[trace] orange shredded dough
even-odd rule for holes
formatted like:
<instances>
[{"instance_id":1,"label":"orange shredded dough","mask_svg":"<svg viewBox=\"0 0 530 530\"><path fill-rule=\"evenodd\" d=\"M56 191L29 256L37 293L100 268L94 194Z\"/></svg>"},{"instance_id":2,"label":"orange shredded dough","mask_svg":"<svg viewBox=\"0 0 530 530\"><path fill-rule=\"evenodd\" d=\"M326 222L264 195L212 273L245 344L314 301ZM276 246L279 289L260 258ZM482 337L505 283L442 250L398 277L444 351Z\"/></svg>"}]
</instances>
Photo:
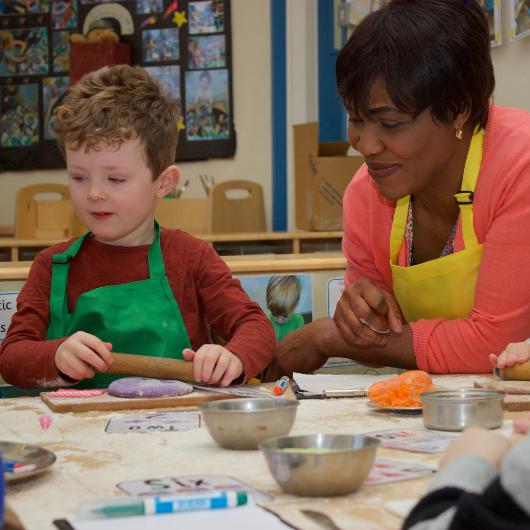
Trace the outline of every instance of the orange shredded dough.
<instances>
[{"instance_id":1,"label":"orange shredded dough","mask_svg":"<svg viewBox=\"0 0 530 530\"><path fill-rule=\"evenodd\" d=\"M380 406L397 407L415 407L423 405L418 397L424 392L434 389L430 375L420 370L413 370L401 374L391 379L375 383L368 389L368 398Z\"/></svg>"}]
</instances>

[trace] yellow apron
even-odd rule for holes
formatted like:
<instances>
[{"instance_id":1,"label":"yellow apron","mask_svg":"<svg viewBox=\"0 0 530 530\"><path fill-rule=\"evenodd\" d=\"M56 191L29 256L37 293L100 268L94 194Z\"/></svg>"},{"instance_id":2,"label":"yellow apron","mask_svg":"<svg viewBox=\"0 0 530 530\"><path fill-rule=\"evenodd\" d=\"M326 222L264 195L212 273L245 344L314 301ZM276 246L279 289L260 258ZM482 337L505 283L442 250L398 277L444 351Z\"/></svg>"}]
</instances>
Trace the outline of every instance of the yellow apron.
<instances>
[{"instance_id":1,"label":"yellow apron","mask_svg":"<svg viewBox=\"0 0 530 530\"><path fill-rule=\"evenodd\" d=\"M437 318L452 319L468 316L474 304L476 284L484 245L479 244L473 226L473 197L482 158L484 130L478 130L472 138L466 160L461 189L455 196L460 210L463 237L465 248L457 252L413 266L403 267L398 265L398 257L403 240L410 201L410 195L399 200L396 205L390 237L390 264L392 272L393 290L407 323L423 319L433 319Z\"/></svg>"}]
</instances>

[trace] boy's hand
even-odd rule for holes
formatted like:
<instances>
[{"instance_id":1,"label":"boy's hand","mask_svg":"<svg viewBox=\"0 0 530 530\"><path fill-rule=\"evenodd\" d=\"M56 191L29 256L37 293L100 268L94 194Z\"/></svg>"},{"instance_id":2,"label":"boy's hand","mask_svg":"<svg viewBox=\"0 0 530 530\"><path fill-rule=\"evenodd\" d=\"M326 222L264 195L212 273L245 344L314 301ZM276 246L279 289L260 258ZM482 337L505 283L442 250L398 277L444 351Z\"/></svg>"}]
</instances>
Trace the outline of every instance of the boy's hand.
<instances>
[{"instance_id":1,"label":"boy's hand","mask_svg":"<svg viewBox=\"0 0 530 530\"><path fill-rule=\"evenodd\" d=\"M222 346L213 344L207 344L202 346L196 351L189 349L184 349L182 353L185 360L194 362L194 377L195 381L210 384L217 384L221 387L226 387L234 380L238 378L243 372L243 366L241 361L238 357Z\"/></svg>"},{"instance_id":2,"label":"boy's hand","mask_svg":"<svg viewBox=\"0 0 530 530\"><path fill-rule=\"evenodd\" d=\"M502 353L498 356L490 353L489 358L494 368L499 368L499 369L512 366L516 364L521 364L530 360L530 343L526 342L519 342L517 343L510 343Z\"/></svg>"},{"instance_id":3,"label":"boy's hand","mask_svg":"<svg viewBox=\"0 0 530 530\"><path fill-rule=\"evenodd\" d=\"M448 448L440 460L440 469L444 467L449 461L464 455L473 455L481 457L488 460L497 470L502 459L511 446L509 440L501 435L482 428L469 428L464 431Z\"/></svg>"},{"instance_id":4,"label":"boy's hand","mask_svg":"<svg viewBox=\"0 0 530 530\"><path fill-rule=\"evenodd\" d=\"M94 377L95 372L105 372L113 360L110 351L112 347L111 343L104 342L95 336L79 330L59 345L55 354L55 364L58 370L73 379L78 380Z\"/></svg>"}]
</instances>

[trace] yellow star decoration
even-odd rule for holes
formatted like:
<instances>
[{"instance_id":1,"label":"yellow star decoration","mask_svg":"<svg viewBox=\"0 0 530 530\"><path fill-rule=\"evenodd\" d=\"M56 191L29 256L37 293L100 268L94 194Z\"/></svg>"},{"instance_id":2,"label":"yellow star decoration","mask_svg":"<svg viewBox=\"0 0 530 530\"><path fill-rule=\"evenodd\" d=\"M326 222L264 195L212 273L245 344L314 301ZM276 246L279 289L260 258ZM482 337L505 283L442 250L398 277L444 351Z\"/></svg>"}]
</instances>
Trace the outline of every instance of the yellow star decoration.
<instances>
[{"instance_id":1,"label":"yellow star decoration","mask_svg":"<svg viewBox=\"0 0 530 530\"><path fill-rule=\"evenodd\" d=\"M180 28L183 24L187 23L187 20L185 11L178 11L174 13L173 22Z\"/></svg>"},{"instance_id":2,"label":"yellow star decoration","mask_svg":"<svg viewBox=\"0 0 530 530\"><path fill-rule=\"evenodd\" d=\"M177 129L178 131L186 129L185 128L184 118L181 116L178 121L177 125Z\"/></svg>"}]
</instances>

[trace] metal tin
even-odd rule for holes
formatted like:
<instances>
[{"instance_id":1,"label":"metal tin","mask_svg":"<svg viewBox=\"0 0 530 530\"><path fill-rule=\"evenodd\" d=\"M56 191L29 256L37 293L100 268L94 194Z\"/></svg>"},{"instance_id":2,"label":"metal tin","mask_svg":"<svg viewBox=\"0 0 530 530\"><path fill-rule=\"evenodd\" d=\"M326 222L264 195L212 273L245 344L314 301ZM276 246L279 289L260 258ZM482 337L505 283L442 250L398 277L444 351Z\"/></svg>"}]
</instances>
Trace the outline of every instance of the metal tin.
<instances>
[{"instance_id":1,"label":"metal tin","mask_svg":"<svg viewBox=\"0 0 530 530\"><path fill-rule=\"evenodd\" d=\"M503 400L506 393L495 390L466 388L464 389L430 391L422 394L421 398L423 405L423 419L425 427L431 429L450 431L459 431L471 426L491 429L501 427L503 420Z\"/></svg>"},{"instance_id":2,"label":"metal tin","mask_svg":"<svg viewBox=\"0 0 530 530\"><path fill-rule=\"evenodd\" d=\"M229 449L246 450L257 449L258 443L267 438L288 434L294 423L299 402L294 400L279 398L264 399L258 398L241 398L208 402L200 406L203 419L211 436L221 447Z\"/></svg>"},{"instance_id":3,"label":"metal tin","mask_svg":"<svg viewBox=\"0 0 530 530\"><path fill-rule=\"evenodd\" d=\"M263 452L271 474L285 492L293 495L326 497L352 493L360 487L368 475L374 461L380 440L362 435L334 434L316 434L311 435L286 436L269 439L259 443L259 449Z\"/></svg>"}]
</instances>

